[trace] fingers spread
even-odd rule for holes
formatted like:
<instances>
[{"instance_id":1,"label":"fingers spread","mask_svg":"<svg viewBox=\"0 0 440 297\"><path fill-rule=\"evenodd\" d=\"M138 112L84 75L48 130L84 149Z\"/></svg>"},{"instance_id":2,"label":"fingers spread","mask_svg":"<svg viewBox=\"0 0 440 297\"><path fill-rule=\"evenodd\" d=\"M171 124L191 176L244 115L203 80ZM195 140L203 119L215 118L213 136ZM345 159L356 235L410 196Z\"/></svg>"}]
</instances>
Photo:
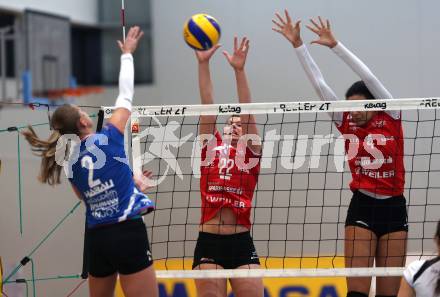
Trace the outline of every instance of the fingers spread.
<instances>
[{"instance_id":1,"label":"fingers spread","mask_svg":"<svg viewBox=\"0 0 440 297\"><path fill-rule=\"evenodd\" d=\"M232 60L231 59L231 58L230 54L226 51L224 51L222 52L224 56L225 56L228 61Z\"/></svg>"},{"instance_id":2,"label":"fingers spread","mask_svg":"<svg viewBox=\"0 0 440 297\"><path fill-rule=\"evenodd\" d=\"M276 16L280 22L284 25L286 25L286 21L281 17L279 13L276 13Z\"/></svg>"},{"instance_id":3,"label":"fingers spread","mask_svg":"<svg viewBox=\"0 0 440 297\"><path fill-rule=\"evenodd\" d=\"M319 15L318 18L321 25L321 28L325 28L324 22L323 21L321 17Z\"/></svg>"},{"instance_id":4,"label":"fingers spread","mask_svg":"<svg viewBox=\"0 0 440 297\"><path fill-rule=\"evenodd\" d=\"M140 31L136 39L139 40L144 36L144 32L142 31Z\"/></svg>"},{"instance_id":5,"label":"fingers spread","mask_svg":"<svg viewBox=\"0 0 440 297\"><path fill-rule=\"evenodd\" d=\"M127 37L131 38L135 38L135 35L136 37L138 31L138 27L136 26L132 27L131 27L128 33L128 36Z\"/></svg>"},{"instance_id":6,"label":"fingers spread","mask_svg":"<svg viewBox=\"0 0 440 297\"><path fill-rule=\"evenodd\" d=\"M245 52L247 53L249 50L250 40L247 39L245 45Z\"/></svg>"},{"instance_id":7,"label":"fingers spread","mask_svg":"<svg viewBox=\"0 0 440 297\"><path fill-rule=\"evenodd\" d=\"M315 28L311 27L313 26L307 25L306 26L307 28L316 34L319 35L319 31Z\"/></svg>"},{"instance_id":8,"label":"fingers spread","mask_svg":"<svg viewBox=\"0 0 440 297\"><path fill-rule=\"evenodd\" d=\"M276 21L277 20L272 20L272 21L278 28L282 29L285 27Z\"/></svg>"},{"instance_id":9,"label":"fingers spread","mask_svg":"<svg viewBox=\"0 0 440 297\"><path fill-rule=\"evenodd\" d=\"M292 22L292 20L289 13L287 9L285 9L285 14L287 22L290 23Z\"/></svg>"},{"instance_id":10,"label":"fingers spread","mask_svg":"<svg viewBox=\"0 0 440 297\"><path fill-rule=\"evenodd\" d=\"M319 30L320 29L322 28L312 19L310 19L310 21L315 27L315 28Z\"/></svg>"},{"instance_id":11,"label":"fingers spread","mask_svg":"<svg viewBox=\"0 0 440 297\"><path fill-rule=\"evenodd\" d=\"M240 50L243 51L244 51L244 49L246 42L247 38L245 37L243 38L242 38L240 46Z\"/></svg>"}]
</instances>

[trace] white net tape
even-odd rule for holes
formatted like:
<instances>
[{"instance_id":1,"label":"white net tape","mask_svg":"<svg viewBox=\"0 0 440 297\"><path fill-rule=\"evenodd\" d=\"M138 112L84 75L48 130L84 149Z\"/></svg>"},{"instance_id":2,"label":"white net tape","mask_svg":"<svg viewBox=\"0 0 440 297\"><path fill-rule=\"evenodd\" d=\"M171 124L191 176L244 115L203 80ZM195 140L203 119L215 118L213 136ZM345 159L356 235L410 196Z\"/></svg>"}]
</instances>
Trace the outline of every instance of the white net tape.
<instances>
[{"instance_id":1,"label":"white net tape","mask_svg":"<svg viewBox=\"0 0 440 297\"><path fill-rule=\"evenodd\" d=\"M307 268L303 269L242 269L208 270L179 270L157 271L157 277L164 279L195 279L218 278L285 278L308 277L344 277L348 276L353 277L380 277L401 276L403 272L403 268L399 267L377 267L373 268L343 268L321 269L311 269Z\"/></svg>"},{"instance_id":2,"label":"white net tape","mask_svg":"<svg viewBox=\"0 0 440 297\"><path fill-rule=\"evenodd\" d=\"M169 116L189 116L212 115L254 114L268 114L301 113L343 112L352 111L377 111L400 110L440 109L440 98L401 98L403 99L363 100L318 101L302 102L285 102L263 103L239 104L223 104L201 105L181 105L159 106L139 106L133 107L133 117ZM111 116L114 107L102 107L106 118Z\"/></svg>"}]
</instances>

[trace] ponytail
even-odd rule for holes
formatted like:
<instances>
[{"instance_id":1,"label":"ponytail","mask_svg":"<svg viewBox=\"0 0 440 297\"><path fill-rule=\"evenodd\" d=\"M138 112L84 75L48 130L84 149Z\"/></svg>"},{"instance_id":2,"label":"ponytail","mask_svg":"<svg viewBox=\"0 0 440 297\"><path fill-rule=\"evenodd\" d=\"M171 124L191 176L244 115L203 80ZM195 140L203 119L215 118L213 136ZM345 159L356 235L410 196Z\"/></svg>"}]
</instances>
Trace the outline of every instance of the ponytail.
<instances>
[{"instance_id":1,"label":"ponytail","mask_svg":"<svg viewBox=\"0 0 440 297\"><path fill-rule=\"evenodd\" d=\"M45 183L52 185L60 184L60 174L63 166L58 165L55 159L55 155L56 151L57 143L61 135L56 129L51 135L48 140L43 140L39 138L33 128L29 125L28 130L22 132L22 133L31 146L34 153L38 156L42 157L40 169L40 173L38 179L40 182Z\"/></svg>"},{"instance_id":2,"label":"ponytail","mask_svg":"<svg viewBox=\"0 0 440 297\"><path fill-rule=\"evenodd\" d=\"M29 126L27 131L22 132L22 133L31 146L34 153L42 158L39 177L38 178L40 182L52 185L60 184L60 174L63 166L58 165L56 158L57 146L58 141L62 135L69 134L74 134L79 135L78 121L80 120L80 109L73 105L67 104L59 107L54 111L50 124L54 131L51 135L48 140L43 140L38 137L33 128ZM63 159L66 155L68 156L70 145L68 145L63 153Z\"/></svg>"}]
</instances>

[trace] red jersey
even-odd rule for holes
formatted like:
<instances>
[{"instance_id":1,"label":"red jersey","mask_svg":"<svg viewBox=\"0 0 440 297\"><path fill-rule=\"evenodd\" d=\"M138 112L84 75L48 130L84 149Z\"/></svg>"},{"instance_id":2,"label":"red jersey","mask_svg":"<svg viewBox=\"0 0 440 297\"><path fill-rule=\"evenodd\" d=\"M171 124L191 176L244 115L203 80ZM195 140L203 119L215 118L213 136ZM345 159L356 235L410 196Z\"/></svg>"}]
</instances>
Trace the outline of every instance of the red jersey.
<instances>
[{"instance_id":1,"label":"red jersey","mask_svg":"<svg viewBox=\"0 0 440 297\"><path fill-rule=\"evenodd\" d=\"M345 141L345 150L352 175L352 180L349 187L353 191L360 189L379 195L392 196L398 196L403 194L404 190L405 177L404 160L403 162L404 150L403 133L401 119L395 119L385 112L379 112L364 126L360 127L351 121L350 114L346 112L343 116L343 122L337 129L344 135ZM355 148L357 146L357 154Z\"/></svg>"},{"instance_id":2,"label":"red jersey","mask_svg":"<svg viewBox=\"0 0 440 297\"><path fill-rule=\"evenodd\" d=\"M236 148L224 143L220 134L216 129L214 136L216 137L203 147L201 157L202 158L200 188L202 203L201 212L202 210L201 221L202 224L214 218L219 210L224 207L228 207L233 210L237 218L237 224L242 225L249 229L251 226L250 218L253 195L257 183L260 170L260 156L255 154L246 145L246 148Z\"/></svg>"}]
</instances>

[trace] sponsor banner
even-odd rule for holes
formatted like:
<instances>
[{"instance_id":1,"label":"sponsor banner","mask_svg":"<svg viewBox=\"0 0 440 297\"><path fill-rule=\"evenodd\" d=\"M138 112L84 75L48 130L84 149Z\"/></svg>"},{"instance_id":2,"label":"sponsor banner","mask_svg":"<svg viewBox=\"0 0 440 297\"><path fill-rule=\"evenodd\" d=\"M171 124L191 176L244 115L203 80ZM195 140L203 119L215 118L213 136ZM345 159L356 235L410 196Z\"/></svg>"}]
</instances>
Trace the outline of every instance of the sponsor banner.
<instances>
[{"instance_id":1,"label":"sponsor banner","mask_svg":"<svg viewBox=\"0 0 440 297\"><path fill-rule=\"evenodd\" d=\"M333 278L270 278L264 279L264 284L265 288L264 297L323 297L341 297L346 296L346 285L345 278L341 277ZM270 269L291 268L329 268L333 267L338 268L343 268L344 259L341 257L334 258L329 256L328 258L288 258L284 259L276 258L261 259L261 266ZM176 280L168 279L159 279L159 297L197 297L194 280L188 279L180 279ZM174 259L166 261L156 261L155 266L156 270L165 269L165 265L169 270L174 269L191 269L192 260L180 260ZM118 283L117 290L117 297L124 297L122 290ZM234 296L228 283L228 297Z\"/></svg>"},{"instance_id":2,"label":"sponsor banner","mask_svg":"<svg viewBox=\"0 0 440 297\"><path fill-rule=\"evenodd\" d=\"M293 102L279 102L263 103L241 104L220 104L198 105L149 106L133 106L133 117L170 116L190 116L213 115L266 114L276 114L313 112L336 112L359 111L375 110L379 111L388 110L407 110L430 109L436 109L440 108L440 98L402 98L398 99L355 100L321 101L312 101L296 100ZM105 118L110 118L115 107L102 107Z\"/></svg>"}]
</instances>

